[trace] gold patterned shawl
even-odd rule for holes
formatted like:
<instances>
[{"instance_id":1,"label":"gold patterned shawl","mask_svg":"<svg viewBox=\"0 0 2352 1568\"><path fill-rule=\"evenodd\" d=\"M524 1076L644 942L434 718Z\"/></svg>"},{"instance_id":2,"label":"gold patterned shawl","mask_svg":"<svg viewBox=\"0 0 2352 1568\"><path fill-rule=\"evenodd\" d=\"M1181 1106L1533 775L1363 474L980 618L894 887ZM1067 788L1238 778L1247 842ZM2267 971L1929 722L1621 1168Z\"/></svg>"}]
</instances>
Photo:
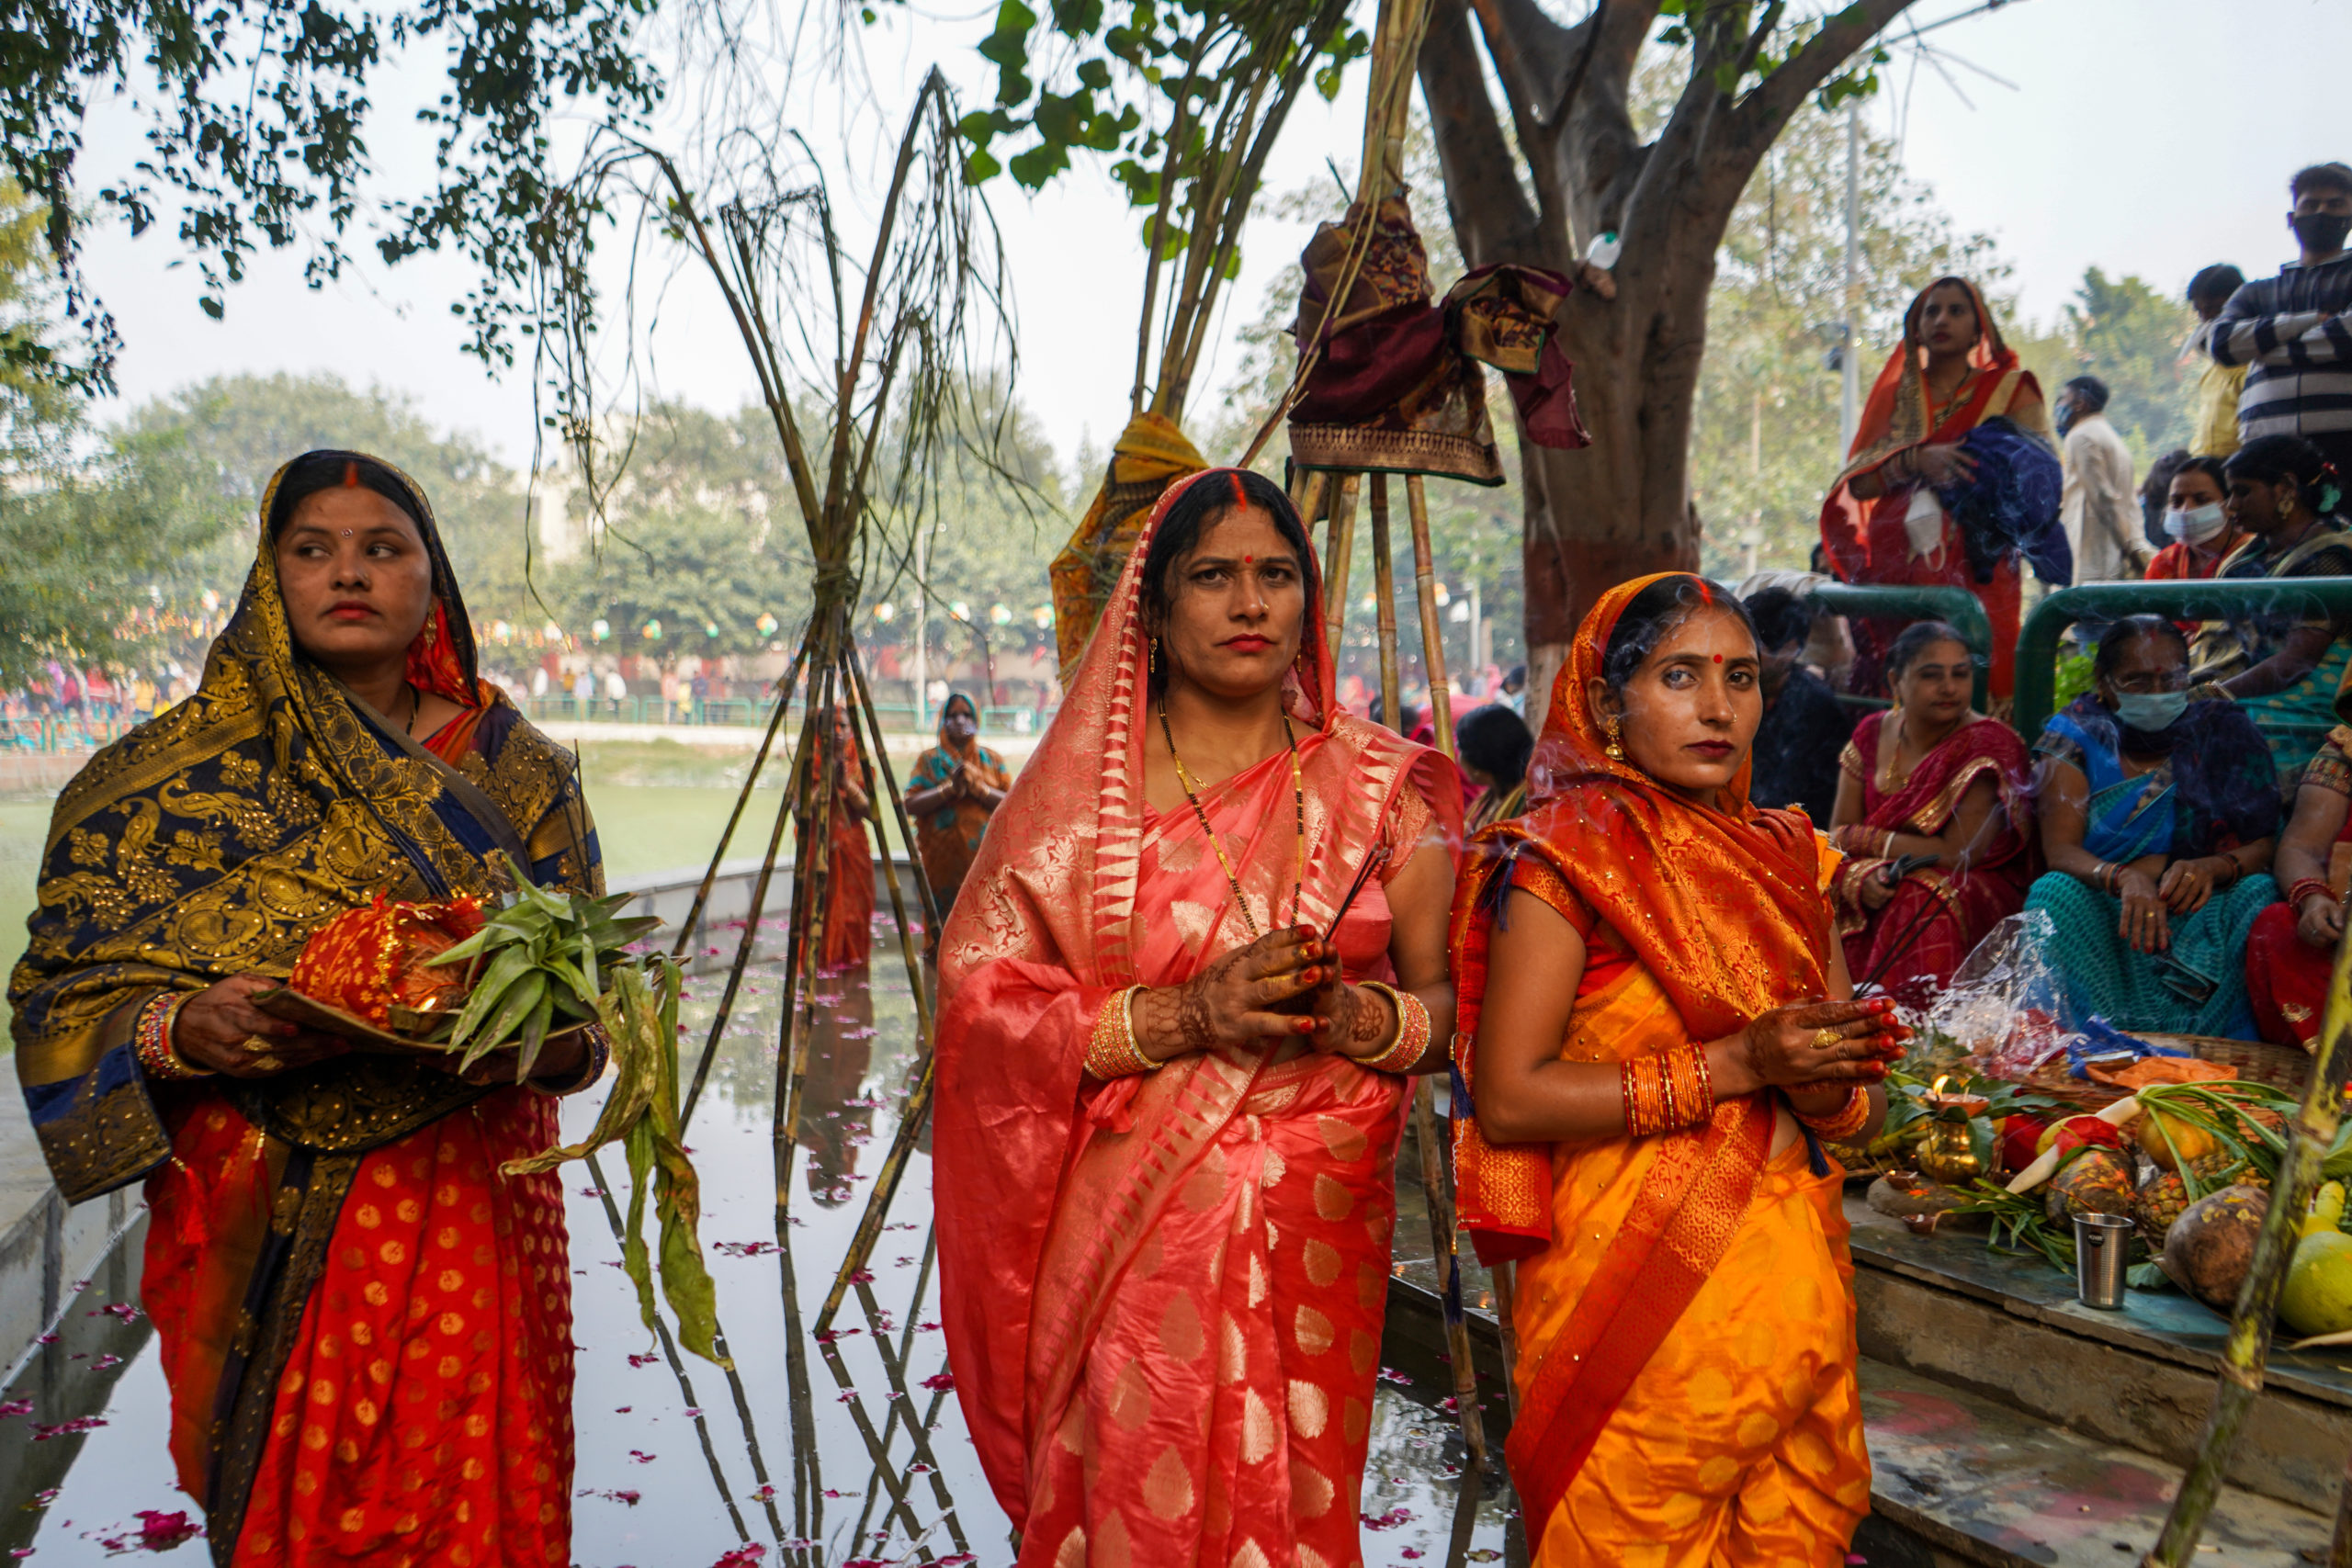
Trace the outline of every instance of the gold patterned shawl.
<instances>
[{"instance_id":1,"label":"gold patterned shawl","mask_svg":"<svg viewBox=\"0 0 2352 1568\"><path fill-rule=\"evenodd\" d=\"M381 893L396 900L497 892L492 852L507 848L543 882L582 888L601 886L596 847L570 756L536 731L493 687L479 682L463 604L422 490L401 474L428 549L441 613L427 623L483 707L473 749L456 768L424 751L295 650L278 587L267 521L285 468L262 496L254 563L231 623L212 646L198 692L96 754L59 796L46 845L29 947L10 981L17 1068L46 1157L67 1200L75 1202L141 1177L169 1156L168 1133L128 1046L138 1010L162 989L193 991L241 972L284 977L308 936L329 919ZM472 1100L480 1090L399 1058L354 1055L237 1088L238 1106L273 1136L318 1151L372 1147Z\"/></svg>"}]
</instances>

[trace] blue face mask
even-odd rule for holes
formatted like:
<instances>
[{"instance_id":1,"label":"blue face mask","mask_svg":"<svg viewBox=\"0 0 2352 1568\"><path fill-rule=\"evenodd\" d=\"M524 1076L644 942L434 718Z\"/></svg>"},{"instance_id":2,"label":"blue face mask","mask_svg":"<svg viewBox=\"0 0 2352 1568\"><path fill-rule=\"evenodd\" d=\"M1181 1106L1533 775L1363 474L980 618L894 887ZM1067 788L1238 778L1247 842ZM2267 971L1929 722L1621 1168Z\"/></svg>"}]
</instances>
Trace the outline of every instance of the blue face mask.
<instances>
[{"instance_id":1,"label":"blue face mask","mask_svg":"<svg viewBox=\"0 0 2352 1568\"><path fill-rule=\"evenodd\" d=\"M2160 733L2171 728L2182 716L2190 699L2186 691L2153 694L2119 694L2115 699L2118 716L2125 727L2144 733Z\"/></svg>"}]
</instances>

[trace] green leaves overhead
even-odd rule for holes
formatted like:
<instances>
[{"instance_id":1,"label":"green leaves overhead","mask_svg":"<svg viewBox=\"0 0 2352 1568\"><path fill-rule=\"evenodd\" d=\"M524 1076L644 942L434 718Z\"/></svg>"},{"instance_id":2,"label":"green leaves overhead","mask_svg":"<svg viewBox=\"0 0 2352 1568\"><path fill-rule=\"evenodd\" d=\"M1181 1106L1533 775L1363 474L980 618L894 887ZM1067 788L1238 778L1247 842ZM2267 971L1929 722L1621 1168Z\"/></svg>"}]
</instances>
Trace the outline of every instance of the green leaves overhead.
<instances>
[{"instance_id":1,"label":"green leaves overhead","mask_svg":"<svg viewBox=\"0 0 2352 1568\"><path fill-rule=\"evenodd\" d=\"M1347 64L1369 51L1368 39L1340 10L1283 4L1227 6L1209 0L1056 1L1043 18L1023 0L1003 0L978 52L999 70L996 105L964 116L958 129L973 147L967 178L979 184L1007 169L1024 188L1038 190L1069 167L1073 152L1125 152L1114 170L1136 207L1153 208L1160 198L1158 179L1172 135L1179 143L1176 175L1188 180L1216 150L1202 131L1220 102L1304 65L1326 100L1337 96ZM1058 83L1039 83L1043 62L1069 55L1076 52ZM1001 157L996 142L1026 136L1028 143Z\"/></svg>"}]
</instances>

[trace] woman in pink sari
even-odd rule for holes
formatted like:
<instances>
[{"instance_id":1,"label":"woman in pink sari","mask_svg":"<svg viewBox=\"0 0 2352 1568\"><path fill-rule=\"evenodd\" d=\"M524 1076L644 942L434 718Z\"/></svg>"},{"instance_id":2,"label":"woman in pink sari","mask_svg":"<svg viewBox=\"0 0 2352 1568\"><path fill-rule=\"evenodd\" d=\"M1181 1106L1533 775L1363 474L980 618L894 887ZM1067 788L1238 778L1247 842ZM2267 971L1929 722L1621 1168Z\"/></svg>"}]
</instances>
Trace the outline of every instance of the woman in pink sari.
<instances>
[{"instance_id":1,"label":"woman in pink sari","mask_svg":"<svg viewBox=\"0 0 2352 1568\"><path fill-rule=\"evenodd\" d=\"M1063 709L999 812L944 934L934 1179L948 1348L961 1402L993 1489L1021 1534L1021 1563L1342 1568L1360 1561L1358 1512L1394 1224L1393 1163L1411 1072L1442 1067L1454 1014L1444 949L1460 795L1433 753L1348 715L1335 705L1314 558L1288 498L1259 475L1219 468L1164 493L1080 661ZM1371 871L1328 947L1323 935L1363 870Z\"/></svg>"}]
</instances>

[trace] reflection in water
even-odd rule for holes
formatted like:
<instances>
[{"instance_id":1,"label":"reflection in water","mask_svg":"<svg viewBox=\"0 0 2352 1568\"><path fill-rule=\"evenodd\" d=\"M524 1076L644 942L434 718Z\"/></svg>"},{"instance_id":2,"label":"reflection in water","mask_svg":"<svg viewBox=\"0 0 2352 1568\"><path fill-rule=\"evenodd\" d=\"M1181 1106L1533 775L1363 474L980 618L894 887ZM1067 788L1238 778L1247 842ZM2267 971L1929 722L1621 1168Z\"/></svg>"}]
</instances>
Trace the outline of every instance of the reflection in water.
<instances>
[{"instance_id":1,"label":"reflection in water","mask_svg":"<svg viewBox=\"0 0 2352 1568\"><path fill-rule=\"evenodd\" d=\"M898 1110L918 1066L913 1002L898 963L820 979L787 1200L789 1254L778 1249L770 1122L782 964L761 961L748 971L687 1139L704 1179L704 1224L730 1373L678 1353L664 1326L649 1333L619 1263L619 1153L566 1169L579 1360L573 1560L584 1568L729 1568L1011 1562L1010 1533L969 1447L938 1332L928 1154L919 1142L877 1243L828 1332L810 1336L800 1319L830 1290L898 1124ZM65 1310L56 1344L40 1347L0 1385L0 1410L30 1407L0 1418L0 1552L33 1547L32 1568L100 1562L112 1540L137 1544L141 1511L196 1511L175 1488L164 1438L166 1397L145 1319L133 1314L141 1225ZM1377 1395L1363 1506L1366 1567L1503 1562L1509 1495L1493 1476L1467 1475L1460 1430L1442 1403L1452 1377L1436 1357L1398 1341L1393 1328ZM1408 1276L1426 1274L1430 1248L1409 1190L1400 1204L1398 1252ZM692 982L684 1017L690 1051L705 1038L724 976L717 971ZM566 1105L566 1137L583 1134L595 1110L592 1094ZM1489 1440L1499 1444L1500 1393L1488 1388ZM206 1551L200 1540L175 1549L192 1565Z\"/></svg>"}]
</instances>

